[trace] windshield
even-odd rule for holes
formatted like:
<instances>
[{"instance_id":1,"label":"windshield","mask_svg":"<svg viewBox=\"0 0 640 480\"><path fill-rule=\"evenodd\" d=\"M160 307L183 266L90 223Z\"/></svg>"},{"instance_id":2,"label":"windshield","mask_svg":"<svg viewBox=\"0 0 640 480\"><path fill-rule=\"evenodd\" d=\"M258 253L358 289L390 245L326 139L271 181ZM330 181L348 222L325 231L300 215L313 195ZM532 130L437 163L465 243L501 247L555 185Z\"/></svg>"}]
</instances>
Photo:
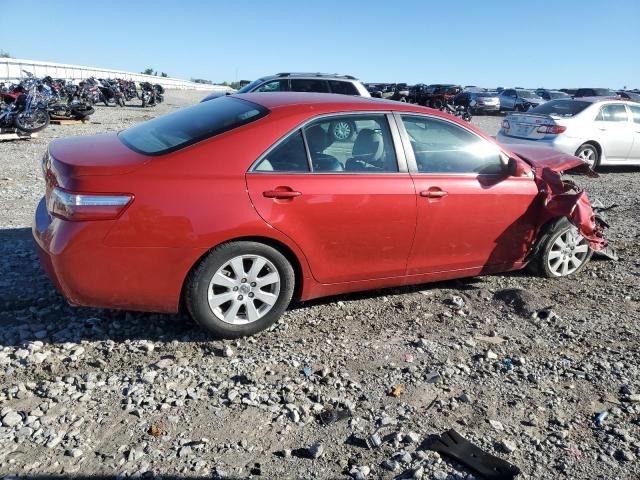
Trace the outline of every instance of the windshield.
<instances>
[{"instance_id":1,"label":"windshield","mask_svg":"<svg viewBox=\"0 0 640 480\"><path fill-rule=\"evenodd\" d=\"M269 110L260 105L231 96L224 96L209 101L197 104L137 125L119 133L119 138L126 146L139 153L150 155L159 155L171 152L254 121L268 114Z\"/></svg>"},{"instance_id":2,"label":"windshield","mask_svg":"<svg viewBox=\"0 0 640 480\"><path fill-rule=\"evenodd\" d=\"M475 95L478 97L496 97L497 95L497 93L493 92L486 92L482 93L476 93Z\"/></svg>"},{"instance_id":3,"label":"windshield","mask_svg":"<svg viewBox=\"0 0 640 480\"><path fill-rule=\"evenodd\" d=\"M571 96L566 93L557 91L559 92L549 92L550 98L552 99L563 98L567 98Z\"/></svg>"},{"instance_id":4,"label":"windshield","mask_svg":"<svg viewBox=\"0 0 640 480\"><path fill-rule=\"evenodd\" d=\"M247 93L252 91L252 90L263 82L263 79L257 79L241 88L235 93Z\"/></svg>"},{"instance_id":5,"label":"windshield","mask_svg":"<svg viewBox=\"0 0 640 480\"><path fill-rule=\"evenodd\" d=\"M531 99L539 99L540 97L533 92L534 91L526 90L517 90L517 93L519 97Z\"/></svg>"},{"instance_id":6,"label":"windshield","mask_svg":"<svg viewBox=\"0 0 640 480\"><path fill-rule=\"evenodd\" d=\"M534 108L529 110L527 113L538 114L542 114L561 117L571 117L581 112L591 104L590 102L581 101L569 99L565 100L559 99L561 100L552 100Z\"/></svg>"}]
</instances>

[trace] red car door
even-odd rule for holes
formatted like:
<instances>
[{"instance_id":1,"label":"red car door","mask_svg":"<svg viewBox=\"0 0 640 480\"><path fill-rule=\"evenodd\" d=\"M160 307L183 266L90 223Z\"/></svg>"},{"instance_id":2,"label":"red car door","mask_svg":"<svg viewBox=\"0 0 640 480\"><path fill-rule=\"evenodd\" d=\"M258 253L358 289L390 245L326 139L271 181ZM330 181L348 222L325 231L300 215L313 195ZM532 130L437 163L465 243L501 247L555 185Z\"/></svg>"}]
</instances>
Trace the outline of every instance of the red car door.
<instances>
[{"instance_id":1,"label":"red car door","mask_svg":"<svg viewBox=\"0 0 640 480\"><path fill-rule=\"evenodd\" d=\"M413 182L407 170L403 152L392 139L398 135L394 122L390 125L386 114L343 115L322 118L290 134L259 159L246 176L249 194L257 211L266 222L292 239L303 251L317 280L325 284L401 276L405 275L416 222L416 198Z\"/></svg>"},{"instance_id":2,"label":"red car door","mask_svg":"<svg viewBox=\"0 0 640 480\"><path fill-rule=\"evenodd\" d=\"M499 151L496 146L456 123L427 116L403 116L400 128L410 150L407 155L415 183L418 201L418 216L415 241L408 263L408 275L461 270L473 274L488 270L507 270L523 259L531 244L537 219L533 205L539 192L532 177L510 177L504 173Z\"/></svg>"}]
</instances>

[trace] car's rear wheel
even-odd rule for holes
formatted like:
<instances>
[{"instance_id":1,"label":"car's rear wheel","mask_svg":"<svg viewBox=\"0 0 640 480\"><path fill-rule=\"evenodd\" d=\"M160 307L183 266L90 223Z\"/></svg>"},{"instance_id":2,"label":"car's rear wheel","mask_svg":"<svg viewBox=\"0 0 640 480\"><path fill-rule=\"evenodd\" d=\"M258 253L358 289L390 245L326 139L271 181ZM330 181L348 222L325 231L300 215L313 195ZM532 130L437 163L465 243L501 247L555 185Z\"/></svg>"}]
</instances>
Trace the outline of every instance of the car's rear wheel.
<instances>
[{"instance_id":1,"label":"car's rear wheel","mask_svg":"<svg viewBox=\"0 0 640 480\"><path fill-rule=\"evenodd\" d=\"M575 155L580 158L586 163L593 169L595 169L599 166L600 160L600 155L598 149L594 145L590 144L582 144L578 149Z\"/></svg>"},{"instance_id":2,"label":"car's rear wheel","mask_svg":"<svg viewBox=\"0 0 640 480\"><path fill-rule=\"evenodd\" d=\"M210 252L193 271L187 281L185 292L185 304L191 316L196 322L215 336L223 338L236 338L254 334L271 326L283 313L291 300L295 284L295 275L291 265L284 255L274 248L257 242L240 241L221 245Z\"/></svg>"},{"instance_id":3,"label":"car's rear wheel","mask_svg":"<svg viewBox=\"0 0 640 480\"><path fill-rule=\"evenodd\" d=\"M557 278L575 274L582 270L589 261L593 253L587 240L579 233L577 228L566 219L562 218L549 229L540 240L540 248L537 256L532 263L533 271L549 278Z\"/></svg>"}]
</instances>

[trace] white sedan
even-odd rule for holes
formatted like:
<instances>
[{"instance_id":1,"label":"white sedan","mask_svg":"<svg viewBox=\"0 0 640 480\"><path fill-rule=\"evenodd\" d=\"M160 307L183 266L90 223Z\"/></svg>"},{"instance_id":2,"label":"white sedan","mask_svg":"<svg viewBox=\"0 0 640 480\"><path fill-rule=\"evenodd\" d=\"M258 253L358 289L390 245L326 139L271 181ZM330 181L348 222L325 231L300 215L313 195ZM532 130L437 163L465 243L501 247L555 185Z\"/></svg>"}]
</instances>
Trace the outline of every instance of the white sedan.
<instances>
[{"instance_id":1,"label":"white sedan","mask_svg":"<svg viewBox=\"0 0 640 480\"><path fill-rule=\"evenodd\" d=\"M640 104L611 97L588 97L584 98L552 100L525 113L513 113L506 117L496 138L501 144L527 144L546 145L581 158L594 169L602 165L640 165Z\"/></svg>"}]
</instances>

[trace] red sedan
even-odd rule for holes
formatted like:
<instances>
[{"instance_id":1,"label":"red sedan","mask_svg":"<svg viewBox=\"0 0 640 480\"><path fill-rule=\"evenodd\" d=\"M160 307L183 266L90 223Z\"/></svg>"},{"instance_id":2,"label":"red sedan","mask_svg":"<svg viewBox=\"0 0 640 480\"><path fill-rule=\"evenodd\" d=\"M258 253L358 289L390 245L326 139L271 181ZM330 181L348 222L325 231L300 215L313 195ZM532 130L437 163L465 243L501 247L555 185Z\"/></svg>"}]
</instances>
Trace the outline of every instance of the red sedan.
<instances>
[{"instance_id":1,"label":"red sedan","mask_svg":"<svg viewBox=\"0 0 640 480\"><path fill-rule=\"evenodd\" d=\"M42 262L59 291L71 304L176 313L183 305L197 322L218 336L230 338L253 334L273 324L292 301L354 291L442 280L519 269L530 263L547 276L563 276L579 271L603 242L585 196L559 180L559 171L582 165L575 157L530 146L521 156L506 150L468 124L434 110L408 104L329 94L255 94L224 97L195 105L120 132L52 141L43 159L47 193L37 208L33 230ZM335 136L345 124L355 127L350 135Z\"/></svg>"}]
</instances>

